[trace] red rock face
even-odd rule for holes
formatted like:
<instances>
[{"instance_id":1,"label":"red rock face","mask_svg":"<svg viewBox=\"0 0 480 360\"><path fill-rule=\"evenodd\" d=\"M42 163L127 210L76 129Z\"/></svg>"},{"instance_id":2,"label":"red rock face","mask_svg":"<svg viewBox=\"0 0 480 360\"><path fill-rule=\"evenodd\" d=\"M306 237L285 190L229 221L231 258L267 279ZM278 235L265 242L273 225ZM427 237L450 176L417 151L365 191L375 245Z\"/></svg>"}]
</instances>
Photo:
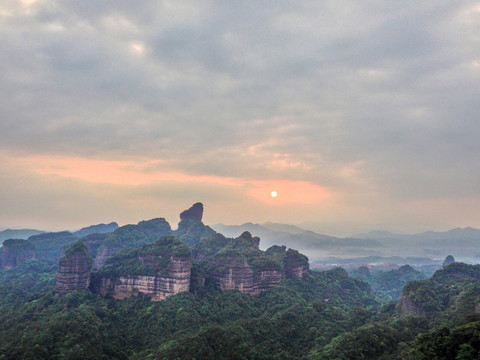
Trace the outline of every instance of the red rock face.
<instances>
[{"instance_id":1,"label":"red rock face","mask_svg":"<svg viewBox=\"0 0 480 360\"><path fill-rule=\"evenodd\" d=\"M309 267L308 258L297 251L296 250L288 249L286 255L285 262L284 260L285 273L286 277L295 279L302 278L309 271Z\"/></svg>"},{"instance_id":2,"label":"red rock face","mask_svg":"<svg viewBox=\"0 0 480 360\"><path fill-rule=\"evenodd\" d=\"M243 293L252 293L253 289L253 272L244 257L240 255L241 256L229 257L224 260L226 261L214 260L211 264L209 274L213 279L217 287L222 291L233 290L238 290Z\"/></svg>"},{"instance_id":3,"label":"red rock face","mask_svg":"<svg viewBox=\"0 0 480 360\"><path fill-rule=\"evenodd\" d=\"M10 248L4 245L2 255L2 268L10 268L21 264L27 261L35 258L35 250L31 249L22 249Z\"/></svg>"},{"instance_id":4,"label":"red rock face","mask_svg":"<svg viewBox=\"0 0 480 360\"><path fill-rule=\"evenodd\" d=\"M116 250L114 247L101 246L95 258L93 266L94 269L100 269L106 262L108 258L114 254L115 254Z\"/></svg>"},{"instance_id":5,"label":"red rock face","mask_svg":"<svg viewBox=\"0 0 480 360\"><path fill-rule=\"evenodd\" d=\"M251 294L256 295L260 294L260 293L280 284L280 283L284 277L283 273L281 271L273 270L265 270L258 273L259 274L255 274L253 288Z\"/></svg>"},{"instance_id":6,"label":"red rock face","mask_svg":"<svg viewBox=\"0 0 480 360\"><path fill-rule=\"evenodd\" d=\"M180 217L181 221L184 220L191 220L202 221L203 213L203 204L201 203L195 203L192 207L184 211L180 214Z\"/></svg>"},{"instance_id":7,"label":"red rock face","mask_svg":"<svg viewBox=\"0 0 480 360\"><path fill-rule=\"evenodd\" d=\"M284 276L281 271L273 270L266 270L255 272L251 268L244 257L240 255L235 255L226 257L222 259L217 258L211 262L208 274L213 280L218 288L223 291L234 290L238 290L243 293L254 295L258 295L262 292L280 284Z\"/></svg>"},{"instance_id":8,"label":"red rock face","mask_svg":"<svg viewBox=\"0 0 480 360\"><path fill-rule=\"evenodd\" d=\"M416 304L408 298L406 296L402 296L400 301L401 309L402 313L412 313L417 315L418 316L426 316L425 312L421 306Z\"/></svg>"},{"instance_id":9,"label":"red rock face","mask_svg":"<svg viewBox=\"0 0 480 360\"><path fill-rule=\"evenodd\" d=\"M168 297L182 292L189 291L191 271L191 258L171 258L169 266L165 275L157 275L153 276L141 275L131 275L121 276L116 279L102 278L98 279L94 285L95 291L102 295L110 295L117 299L125 299L140 293L148 297L153 301L160 301Z\"/></svg>"},{"instance_id":10,"label":"red rock face","mask_svg":"<svg viewBox=\"0 0 480 360\"><path fill-rule=\"evenodd\" d=\"M83 290L88 288L90 280L90 271L92 267L92 261L86 252L76 252L61 259L59 265L55 291L61 295L63 295L78 290Z\"/></svg>"}]
</instances>

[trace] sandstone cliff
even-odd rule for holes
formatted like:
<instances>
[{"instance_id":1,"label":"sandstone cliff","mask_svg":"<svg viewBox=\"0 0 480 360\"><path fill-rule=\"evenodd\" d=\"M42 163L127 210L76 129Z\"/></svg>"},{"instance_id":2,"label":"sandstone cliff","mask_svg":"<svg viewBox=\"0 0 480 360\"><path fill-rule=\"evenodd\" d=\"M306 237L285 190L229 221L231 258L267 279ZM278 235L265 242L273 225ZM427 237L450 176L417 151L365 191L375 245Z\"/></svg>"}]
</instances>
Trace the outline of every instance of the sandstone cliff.
<instances>
[{"instance_id":1,"label":"sandstone cliff","mask_svg":"<svg viewBox=\"0 0 480 360\"><path fill-rule=\"evenodd\" d=\"M138 248L146 244L151 243L161 237L172 233L169 223L163 218L158 218L140 222L136 225L126 225L119 228L106 236L98 250L94 263L94 268L97 269L101 268L105 263L108 258L120 250L127 247Z\"/></svg>"},{"instance_id":2,"label":"sandstone cliff","mask_svg":"<svg viewBox=\"0 0 480 360\"><path fill-rule=\"evenodd\" d=\"M410 299L407 296L403 295L400 300L400 306L401 312L405 314L408 313L412 313L418 316L426 316L425 310L423 309L421 305L415 303Z\"/></svg>"},{"instance_id":3,"label":"sandstone cliff","mask_svg":"<svg viewBox=\"0 0 480 360\"><path fill-rule=\"evenodd\" d=\"M55 263L63 254L64 249L78 239L78 237L71 233L67 231L61 231L63 232L45 233L37 235L32 236L28 238L28 241L32 243L35 247L36 258L43 260L50 260L54 259Z\"/></svg>"},{"instance_id":4,"label":"sandstone cliff","mask_svg":"<svg viewBox=\"0 0 480 360\"><path fill-rule=\"evenodd\" d=\"M108 259L105 265L97 272L92 274L92 289L98 294L111 296L118 299L124 299L134 295L142 294L148 297L153 301L158 301L180 292L189 291L192 262L190 249L173 236L165 236L151 244L145 245L140 249L125 248Z\"/></svg>"},{"instance_id":5,"label":"sandstone cliff","mask_svg":"<svg viewBox=\"0 0 480 360\"><path fill-rule=\"evenodd\" d=\"M302 278L308 270L308 259L303 255L294 250L288 249L288 252L284 246L275 246L270 248L265 252L259 249L259 237L254 237L248 232L244 232L239 238L235 239L222 249L215 254L207 264L207 275L214 283L217 287L223 291L230 290L236 290L253 295L257 295L264 291L280 284L283 279L288 278ZM204 245L202 248L208 247Z\"/></svg>"},{"instance_id":6,"label":"sandstone cliff","mask_svg":"<svg viewBox=\"0 0 480 360\"><path fill-rule=\"evenodd\" d=\"M65 255L61 258L59 262L57 280L55 290L58 294L63 295L78 290L83 290L89 288L90 276L93 261L88 253L87 248L82 241L77 241L70 246L65 252Z\"/></svg>"},{"instance_id":7,"label":"sandstone cliff","mask_svg":"<svg viewBox=\"0 0 480 360\"><path fill-rule=\"evenodd\" d=\"M297 250L289 249L286 251L286 255L284 261L285 274L287 278L302 278L305 274L309 272L309 267L308 258L304 255L300 253Z\"/></svg>"},{"instance_id":8,"label":"sandstone cliff","mask_svg":"<svg viewBox=\"0 0 480 360\"><path fill-rule=\"evenodd\" d=\"M175 236L182 241L188 245L193 246L201 241L217 234L215 231L208 226L204 225L202 221L203 213L203 203L195 203L192 207L184 211L180 215L181 220L178 225L178 229L174 231Z\"/></svg>"},{"instance_id":9,"label":"sandstone cliff","mask_svg":"<svg viewBox=\"0 0 480 360\"><path fill-rule=\"evenodd\" d=\"M35 258L35 248L33 244L26 240L20 239L9 239L4 241L3 245L2 254L2 268L10 268L21 264L31 259Z\"/></svg>"},{"instance_id":10,"label":"sandstone cliff","mask_svg":"<svg viewBox=\"0 0 480 360\"><path fill-rule=\"evenodd\" d=\"M238 290L243 293L252 293L253 289L253 272L247 262L246 258L237 251L233 250L227 250L219 253L213 258L209 265L208 274L213 280L216 286L222 291L233 290Z\"/></svg>"}]
</instances>

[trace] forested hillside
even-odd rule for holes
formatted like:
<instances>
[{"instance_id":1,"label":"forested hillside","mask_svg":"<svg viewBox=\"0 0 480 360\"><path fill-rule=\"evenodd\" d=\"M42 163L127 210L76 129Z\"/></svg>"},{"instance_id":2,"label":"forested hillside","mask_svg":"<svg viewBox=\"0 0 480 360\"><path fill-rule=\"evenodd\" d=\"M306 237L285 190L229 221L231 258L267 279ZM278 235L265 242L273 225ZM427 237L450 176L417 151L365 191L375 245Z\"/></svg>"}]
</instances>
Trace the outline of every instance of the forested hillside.
<instances>
[{"instance_id":1,"label":"forested hillside","mask_svg":"<svg viewBox=\"0 0 480 360\"><path fill-rule=\"evenodd\" d=\"M8 240L2 249L4 259L0 273L0 359L310 359L478 359L480 352L480 266L453 262L440 269L429 279L409 266L382 273L371 274L367 268L359 268L350 275L341 267L322 272L309 270L307 257L284 246L273 246L265 251L259 249L260 239L247 232L234 239L215 232L202 223L203 206L197 204L182 214L180 231L172 231L163 218L115 229L112 233L90 234L80 239L71 233L41 234L26 240ZM104 265L92 270L94 255L103 257ZM100 253L99 249L109 247L112 253Z\"/></svg>"}]
</instances>

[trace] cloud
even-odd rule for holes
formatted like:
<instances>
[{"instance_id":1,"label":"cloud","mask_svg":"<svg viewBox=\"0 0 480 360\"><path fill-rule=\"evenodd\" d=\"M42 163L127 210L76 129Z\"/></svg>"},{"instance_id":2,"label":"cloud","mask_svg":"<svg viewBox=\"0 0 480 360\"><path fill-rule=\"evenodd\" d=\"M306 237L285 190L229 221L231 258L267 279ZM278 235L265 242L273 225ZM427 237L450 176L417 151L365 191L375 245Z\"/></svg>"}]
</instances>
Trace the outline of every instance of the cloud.
<instances>
[{"instance_id":1,"label":"cloud","mask_svg":"<svg viewBox=\"0 0 480 360\"><path fill-rule=\"evenodd\" d=\"M480 40L478 36L480 12L476 1L438 1L434 3L375 1L363 5L353 1L309 1L293 6L289 2L145 1L141 5L127 1L91 2L42 0L25 2L5 1L0 6L0 43L5 50L0 57L0 94L3 104L0 110L0 151L12 156L73 157L98 161L148 163L153 171L251 181L281 181L304 182L339 193L356 209L356 198L378 197L385 208L402 207L402 202L418 199L450 199L458 204L460 199L477 198L480 177L479 152ZM325 203L318 202L319 211L324 211Z\"/></svg>"}]
</instances>

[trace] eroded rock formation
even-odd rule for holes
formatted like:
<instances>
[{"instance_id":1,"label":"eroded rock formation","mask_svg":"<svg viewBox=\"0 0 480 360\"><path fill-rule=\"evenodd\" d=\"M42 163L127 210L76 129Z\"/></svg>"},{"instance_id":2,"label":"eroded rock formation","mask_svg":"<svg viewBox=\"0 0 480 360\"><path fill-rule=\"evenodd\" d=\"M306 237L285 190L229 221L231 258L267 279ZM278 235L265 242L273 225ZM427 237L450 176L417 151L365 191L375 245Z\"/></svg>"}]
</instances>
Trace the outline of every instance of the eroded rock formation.
<instances>
[{"instance_id":1,"label":"eroded rock formation","mask_svg":"<svg viewBox=\"0 0 480 360\"><path fill-rule=\"evenodd\" d=\"M63 295L78 290L83 290L89 288L90 278L90 272L92 267L93 261L88 253L86 245L81 241L76 241L65 251L65 255L60 259L59 263L57 279L55 290L58 294Z\"/></svg>"},{"instance_id":2,"label":"eroded rock formation","mask_svg":"<svg viewBox=\"0 0 480 360\"><path fill-rule=\"evenodd\" d=\"M247 262L246 258L237 251L231 250L233 251L225 251L216 255L210 263L208 274L213 280L218 288L223 291L232 290L238 290L243 293L252 293L253 289L253 272Z\"/></svg>"},{"instance_id":3,"label":"eroded rock formation","mask_svg":"<svg viewBox=\"0 0 480 360\"><path fill-rule=\"evenodd\" d=\"M2 256L2 268L10 268L21 264L29 260L35 258L35 248L33 244L26 240L20 239L9 239L4 241L3 245Z\"/></svg>"},{"instance_id":4,"label":"eroded rock formation","mask_svg":"<svg viewBox=\"0 0 480 360\"><path fill-rule=\"evenodd\" d=\"M410 299L407 296L403 295L400 300L400 306L402 313L412 313L418 316L426 316L426 314L423 308L419 305L415 303Z\"/></svg>"},{"instance_id":5,"label":"eroded rock formation","mask_svg":"<svg viewBox=\"0 0 480 360\"><path fill-rule=\"evenodd\" d=\"M193 246L203 240L216 235L217 234L214 230L207 226L202 223L203 211L203 203L195 203L192 207L184 211L180 215L181 220L178 225L178 229L174 233L176 237L188 245Z\"/></svg>"},{"instance_id":6,"label":"eroded rock formation","mask_svg":"<svg viewBox=\"0 0 480 360\"><path fill-rule=\"evenodd\" d=\"M453 256L452 255L448 255L445 259L442 265L442 267L448 266L449 265L455 262L455 260Z\"/></svg>"},{"instance_id":7,"label":"eroded rock formation","mask_svg":"<svg viewBox=\"0 0 480 360\"><path fill-rule=\"evenodd\" d=\"M153 301L160 301L172 295L189 290L192 263L190 249L184 244L172 236L165 236L153 243L144 246L140 249L123 249L109 259L99 272L92 274L92 287L94 291L102 295L109 295L118 299L123 299L140 294L148 297Z\"/></svg>"},{"instance_id":8,"label":"eroded rock formation","mask_svg":"<svg viewBox=\"0 0 480 360\"><path fill-rule=\"evenodd\" d=\"M146 221L141 221L136 225L126 225L117 229L106 237L99 248L94 261L94 268L99 269L103 266L108 258L120 250L127 247L138 248L142 246L153 242L161 237L172 233L170 225L164 218L157 218Z\"/></svg>"},{"instance_id":9,"label":"eroded rock formation","mask_svg":"<svg viewBox=\"0 0 480 360\"><path fill-rule=\"evenodd\" d=\"M244 232L239 238L235 239L224 248L215 254L208 264L207 276L211 278L217 287L223 291L230 290L236 290L253 295L257 295L264 291L280 284L283 279L288 278L301 278L309 271L308 262L308 258L294 250L288 249L284 246L274 246L270 248L265 252L259 249L259 244L260 238L252 236L249 232ZM203 248L207 247L203 244Z\"/></svg>"},{"instance_id":10,"label":"eroded rock formation","mask_svg":"<svg viewBox=\"0 0 480 360\"><path fill-rule=\"evenodd\" d=\"M284 262L285 274L287 278L301 278L309 271L309 267L308 258L304 255L300 253L297 250L289 249L286 252L286 256Z\"/></svg>"},{"instance_id":11,"label":"eroded rock formation","mask_svg":"<svg viewBox=\"0 0 480 360\"><path fill-rule=\"evenodd\" d=\"M180 217L181 221L184 220L189 220L202 221L203 213L203 204L199 202L197 203L196 203L190 208L184 211L180 214Z\"/></svg>"}]
</instances>

